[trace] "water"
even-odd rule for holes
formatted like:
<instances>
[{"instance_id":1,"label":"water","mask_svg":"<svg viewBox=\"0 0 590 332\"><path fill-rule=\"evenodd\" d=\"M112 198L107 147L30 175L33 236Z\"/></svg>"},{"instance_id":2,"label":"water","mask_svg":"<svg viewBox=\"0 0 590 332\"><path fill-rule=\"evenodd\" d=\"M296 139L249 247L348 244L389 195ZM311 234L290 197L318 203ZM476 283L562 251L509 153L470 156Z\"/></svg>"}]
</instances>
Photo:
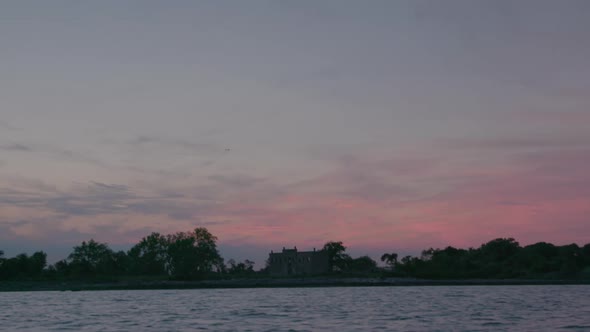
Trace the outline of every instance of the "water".
<instances>
[{"instance_id":1,"label":"water","mask_svg":"<svg viewBox=\"0 0 590 332\"><path fill-rule=\"evenodd\" d=\"M590 331L590 286L439 286L435 287L358 287L314 288L233 289L67 292L32 292L0 293L0 330L13 331L281 331L559 331Z\"/></svg>"}]
</instances>

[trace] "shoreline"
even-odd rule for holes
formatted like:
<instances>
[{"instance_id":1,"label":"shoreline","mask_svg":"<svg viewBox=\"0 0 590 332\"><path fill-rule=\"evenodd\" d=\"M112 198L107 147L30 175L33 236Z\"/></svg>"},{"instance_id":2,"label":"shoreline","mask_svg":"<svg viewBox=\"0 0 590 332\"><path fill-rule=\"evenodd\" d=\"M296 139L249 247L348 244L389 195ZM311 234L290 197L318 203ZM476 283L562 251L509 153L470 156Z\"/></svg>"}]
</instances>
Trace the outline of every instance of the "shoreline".
<instances>
[{"instance_id":1,"label":"shoreline","mask_svg":"<svg viewBox=\"0 0 590 332\"><path fill-rule=\"evenodd\" d=\"M401 278L317 278L261 279L240 279L218 280L184 281L171 281L167 280L151 281L136 280L132 281L96 282L80 281L72 281L64 282L56 281L0 282L0 292L47 291L84 291L117 290L164 290L187 289L231 289L254 288L298 288L321 287L387 287L416 286L497 286L526 285L590 285L590 280L561 279L557 280L527 279L460 279L444 280Z\"/></svg>"}]
</instances>

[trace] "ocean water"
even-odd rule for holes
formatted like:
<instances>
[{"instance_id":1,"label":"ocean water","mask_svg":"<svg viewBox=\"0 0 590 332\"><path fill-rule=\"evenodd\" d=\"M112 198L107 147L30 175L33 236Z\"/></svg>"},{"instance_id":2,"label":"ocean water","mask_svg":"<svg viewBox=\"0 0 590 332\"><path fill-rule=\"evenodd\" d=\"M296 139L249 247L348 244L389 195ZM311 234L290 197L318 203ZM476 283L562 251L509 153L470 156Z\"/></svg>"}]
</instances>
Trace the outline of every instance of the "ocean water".
<instances>
[{"instance_id":1,"label":"ocean water","mask_svg":"<svg viewBox=\"0 0 590 332\"><path fill-rule=\"evenodd\" d=\"M60 292L28 292L0 293L0 330L5 331L562 331L590 331L590 286L431 286L427 287L357 287L234 289Z\"/></svg>"}]
</instances>

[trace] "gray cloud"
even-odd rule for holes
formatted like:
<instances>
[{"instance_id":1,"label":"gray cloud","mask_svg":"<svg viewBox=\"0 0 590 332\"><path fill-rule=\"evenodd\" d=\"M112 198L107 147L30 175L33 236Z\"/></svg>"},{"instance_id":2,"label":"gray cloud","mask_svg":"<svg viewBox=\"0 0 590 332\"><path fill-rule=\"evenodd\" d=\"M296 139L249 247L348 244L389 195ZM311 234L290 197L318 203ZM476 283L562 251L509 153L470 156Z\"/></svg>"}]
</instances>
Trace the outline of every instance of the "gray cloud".
<instances>
[{"instance_id":1,"label":"gray cloud","mask_svg":"<svg viewBox=\"0 0 590 332\"><path fill-rule=\"evenodd\" d=\"M127 200L135 198L135 195L123 187L107 185L99 183L90 183L87 188L77 188L69 192L61 192L45 197L43 202L45 207L57 213L68 215L95 215L120 212L126 207L125 203Z\"/></svg>"},{"instance_id":2,"label":"gray cloud","mask_svg":"<svg viewBox=\"0 0 590 332\"><path fill-rule=\"evenodd\" d=\"M18 151L27 152L35 150L30 146L22 144L16 143L10 143L12 144L8 144L0 145L0 150L11 151Z\"/></svg>"},{"instance_id":3,"label":"gray cloud","mask_svg":"<svg viewBox=\"0 0 590 332\"><path fill-rule=\"evenodd\" d=\"M0 129L4 130L13 131L21 130L21 128L18 128L5 121L0 121Z\"/></svg>"},{"instance_id":4,"label":"gray cloud","mask_svg":"<svg viewBox=\"0 0 590 332\"><path fill-rule=\"evenodd\" d=\"M130 139L121 141L111 140L104 141L109 144L119 145L124 145L135 149L139 148L164 147L170 149L177 149L194 152L203 153L221 153L225 152L225 148L220 147L215 144L206 142L205 143L195 142L183 139L157 136L155 135L140 135Z\"/></svg>"},{"instance_id":5,"label":"gray cloud","mask_svg":"<svg viewBox=\"0 0 590 332\"><path fill-rule=\"evenodd\" d=\"M208 177L208 179L218 184L234 188L243 188L252 187L259 184L264 183L267 179L256 177L254 177L242 174L234 175L229 176L225 175L212 175Z\"/></svg>"},{"instance_id":6,"label":"gray cloud","mask_svg":"<svg viewBox=\"0 0 590 332\"><path fill-rule=\"evenodd\" d=\"M139 198L138 196L129 191L125 186L111 185L94 182L89 184L85 187L78 185L73 189L67 192L42 190L37 187L31 187L24 189L0 188L0 205L9 206L46 208L55 213L67 215L93 215L120 211L124 207L127 200Z\"/></svg>"},{"instance_id":7,"label":"gray cloud","mask_svg":"<svg viewBox=\"0 0 590 332\"><path fill-rule=\"evenodd\" d=\"M442 141L439 145L446 148L459 149L495 149L502 150L546 148L560 148L567 147L584 146L588 140L587 138L579 137L568 137L563 135L559 137L527 137L481 138L459 139L448 140Z\"/></svg>"},{"instance_id":8,"label":"gray cloud","mask_svg":"<svg viewBox=\"0 0 590 332\"><path fill-rule=\"evenodd\" d=\"M45 197L42 193L26 191L12 189L10 188L0 188L0 205L5 206L9 206L28 207L26 208L43 206L46 201Z\"/></svg>"},{"instance_id":9,"label":"gray cloud","mask_svg":"<svg viewBox=\"0 0 590 332\"><path fill-rule=\"evenodd\" d=\"M46 209L54 213L65 216L94 216L106 214L123 214L136 213L144 215L166 215L173 219L180 220L188 220L211 213L212 209L218 204L214 199L214 192L209 187L200 187L175 191L171 189L158 191L151 195L139 195L128 186L115 184L107 184L99 182L90 182L86 184L77 183L67 191L49 190L49 188L41 188L29 180L29 183L23 182L20 187L28 187L24 189L0 188L0 205L17 207ZM200 193L201 196L192 195L191 190Z\"/></svg>"},{"instance_id":10,"label":"gray cloud","mask_svg":"<svg viewBox=\"0 0 590 332\"><path fill-rule=\"evenodd\" d=\"M181 178L185 178L191 175L190 171L169 170L165 169L154 169L145 167L133 166L123 166L122 169L136 173L145 174L150 174L168 178L172 177Z\"/></svg>"},{"instance_id":11,"label":"gray cloud","mask_svg":"<svg viewBox=\"0 0 590 332\"><path fill-rule=\"evenodd\" d=\"M46 151L50 154L58 158L63 159L74 162L79 162L99 166L106 167L110 167L100 160L91 157L86 154L66 149L54 148L47 148Z\"/></svg>"},{"instance_id":12,"label":"gray cloud","mask_svg":"<svg viewBox=\"0 0 590 332\"><path fill-rule=\"evenodd\" d=\"M83 153L78 152L68 149L61 148L56 146L45 144L35 144L13 143L0 145L0 149L8 152L12 152L33 153L37 155L42 155L50 158L73 162L78 162L102 166L106 166L104 163Z\"/></svg>"},{"instance_id":13,"label":"gray cloud","mask_svg":"<svg viewBox=\"0 0 590 332\"><path fill-rule=\"evenodd\" d=\"M423 179L438 167L439 161L433 158L400 158L385 160L377 160L369 161L350 156L343 156L333 160L336 166L334 170L319 176L291 184L289 190L296 191L322 193L336 197L351 197L374 201L403 200L417 197L416 186L420 186L415 179ZM413 179L411 183L407 183L408 179Z\"/></svg>"}]
</instances>

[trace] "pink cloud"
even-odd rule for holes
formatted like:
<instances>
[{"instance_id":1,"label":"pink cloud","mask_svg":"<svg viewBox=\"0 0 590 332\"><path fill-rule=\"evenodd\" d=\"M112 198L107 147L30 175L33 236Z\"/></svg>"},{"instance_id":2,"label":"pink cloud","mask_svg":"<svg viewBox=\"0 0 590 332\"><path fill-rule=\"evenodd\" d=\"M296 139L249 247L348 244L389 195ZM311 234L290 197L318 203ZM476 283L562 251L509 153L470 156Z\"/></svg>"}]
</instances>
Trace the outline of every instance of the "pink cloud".
<instances>
[{"instance_id":1,"label":"pink cloud","mask_svg":"<svg viewBox=\"0 0 590 332\"><path fill-rule=\"evenodd\" d=\"M445 183L438 194L422 197L414 187L399 190L395 180L388 184L379 183L375 175L357 174L362 168L339 170L294 186L294 193L253 202L247 207L230 203L220 208L241 227L233 232L228 224L220 226L219 232L226 234L250 234L248 241L261 242L310 244L310 235L319 241L334 239L342 240L352 245L380 248L397 247L419 249L428 246L476 246L495 237L515 237L525 243L540 241L554 241L558 243L583 242L590 238L590 231L585 231L583 225L590 209L590 176L583 170L590 160L586 150L571 150L519 155L510 160L507 164L489 165L487 169L455 169L441 178ZM424 172L419 175L410 174L398 180L406 184L417 183L430 175ZM381 175L390 181L396 178L396 172L391 172L387 178L385 173ZM368 166L382 171L382 161ZM378 195L368 195L373 185ZM436 183L436 177L426 182Z\"/></svg>"},{"instance_id":2,"label":"pink cloud","mask_svg":"<svg viewBox=\"0 0 590 332\"><path fill-rule=\"evenodd\" d=\"M42 233L59 241L60 232L76 239L86 239L91 236L114 243L132 243L153 231L168 233L204 226L218 236L222 245L276 248L296 245L301 248L319 247L328 240L341 240L351 248L363 248L374 252L395 250L416 252L427 247L441 247L449 245L464 247L475 246L497 237L513 237L525 244L542 240L560 244L574 242L581 244L588 241L590 233L586 226L590 212L590 175L586 170L590 160L589 149L561 149L522 153L490 163L456 160L452 163L426 159L356 161L336 164L332 171L308 180L286 185L278 184L268 179L218 177L211 180L218 185L203 185L181 189L167 188L158 191L165 194L135 194L133 188L108 185L93 185L90 190L73 190L67 193L52 191L35 196L34 206L15 206L21 202L31 203L30 196L7 191L3 196L9 206L0 206L0 211L20 223L11 223L6 217L0 221L0 227L14 236L37 237Z\"/></svg>"},{"instance_id":3,"label":"pink cloud","mask_svg":"<svg viewBox=\"0 0 590 332\"><path fill-rule=\"evenodd\" d=\"M584 110L530 110L526 111L518 111L512 113L514 118L530 122L545 123L549 123L553 124L557 123L569 125L581 125L590 122L590 111ZM583 102L588 103L587 98Z\"/></svg>"}]
</instances>

